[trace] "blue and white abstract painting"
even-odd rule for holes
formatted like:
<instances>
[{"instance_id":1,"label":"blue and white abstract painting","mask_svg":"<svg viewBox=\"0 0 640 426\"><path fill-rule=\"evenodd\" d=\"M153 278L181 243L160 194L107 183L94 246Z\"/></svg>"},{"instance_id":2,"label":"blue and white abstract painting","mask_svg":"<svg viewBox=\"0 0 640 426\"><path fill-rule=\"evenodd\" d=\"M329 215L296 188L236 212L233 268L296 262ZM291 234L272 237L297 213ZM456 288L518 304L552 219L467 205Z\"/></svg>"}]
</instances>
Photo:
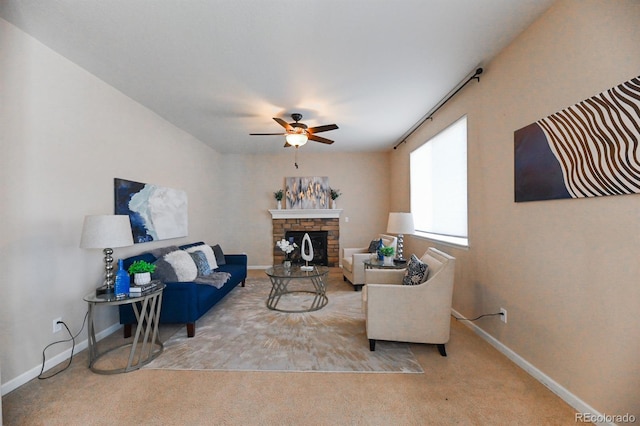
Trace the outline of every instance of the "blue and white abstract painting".
<instances>
[{"instance_id":1,"label":"blue and white abstract painting","mask_svg":"<svg viewBox=\"0 0 640 426\"><path fill-rule=\"evenodd\" d=\"M115 202L115 214L127 214L130 219L134 242L141 243L188 236L188 210L187 195L185 191L116 178L114 182Z\"/></svg>"}]
</instances>

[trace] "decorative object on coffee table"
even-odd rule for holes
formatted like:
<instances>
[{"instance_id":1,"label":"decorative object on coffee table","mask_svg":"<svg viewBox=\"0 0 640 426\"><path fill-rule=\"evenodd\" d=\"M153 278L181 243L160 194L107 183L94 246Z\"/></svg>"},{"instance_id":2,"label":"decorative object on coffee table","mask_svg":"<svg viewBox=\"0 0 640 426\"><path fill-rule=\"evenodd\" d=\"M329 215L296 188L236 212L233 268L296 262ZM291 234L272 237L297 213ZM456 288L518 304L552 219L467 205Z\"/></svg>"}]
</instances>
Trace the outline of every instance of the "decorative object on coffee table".
<instances>
[{"instance_id":1,"label":"decorative object on coffee table","mask_svg":"<svg viewBox=\"0 0 640 426\"><path fill-rule=\"evenodd\" d=\"M113 252L113 247L123 247L133 245L132 232L128 215L90 215L85 216L81 238L80 247L89 249L96 248L103 249L105 266L105 277L103 285L96 290L96 294L112 294L114 291Z\"/></svg>"},{"instance_id":2,"label":"decorative object on coffee table","mask_svg":"<svg viewBox=\"0 0 640 426\"><path fill-rule=\"evenodd\" d=\"M311 271L315 268L308 263L313 260L314 254L313 248L312 244L311 239L308 233L305 233L302 242L301 252L301 256L305 261L305 265L301 266L301 270L306 271Z\"/></svg>"},{"instance_id":3,"label":"decorative object on coffee table","mask_svg":"<svg viewBox=\"0 0 640 426\"><path fill-rule=\"evenodd\" d=\"M293 250L298 247L296 243L293 242L293 238L288 239L290 240L285 239L279 240L276 244L285 254L285 259L283 265L286 269L290 269L291 265L290 255Z\"/></svg>"}]
</instances>

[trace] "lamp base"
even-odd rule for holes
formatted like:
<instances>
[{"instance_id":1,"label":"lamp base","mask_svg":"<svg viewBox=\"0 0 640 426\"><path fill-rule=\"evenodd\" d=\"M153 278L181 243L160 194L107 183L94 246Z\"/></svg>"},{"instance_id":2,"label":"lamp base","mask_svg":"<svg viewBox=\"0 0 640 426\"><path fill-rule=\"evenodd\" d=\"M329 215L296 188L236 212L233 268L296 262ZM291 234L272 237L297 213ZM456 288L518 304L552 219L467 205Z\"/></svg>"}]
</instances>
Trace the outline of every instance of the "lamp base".
<instances>
[{"instance_id":1,"label":"lamp base","mask_svg":"<svg viewBox=\"0 0 640 426\"><path fill-rule=\"evenodd\" d=\"M112 286L103 285L103 286L97 288L96 291L96 296L103 295L113 295L114 293L114 287Z\"/></svg>"}]
</instances>

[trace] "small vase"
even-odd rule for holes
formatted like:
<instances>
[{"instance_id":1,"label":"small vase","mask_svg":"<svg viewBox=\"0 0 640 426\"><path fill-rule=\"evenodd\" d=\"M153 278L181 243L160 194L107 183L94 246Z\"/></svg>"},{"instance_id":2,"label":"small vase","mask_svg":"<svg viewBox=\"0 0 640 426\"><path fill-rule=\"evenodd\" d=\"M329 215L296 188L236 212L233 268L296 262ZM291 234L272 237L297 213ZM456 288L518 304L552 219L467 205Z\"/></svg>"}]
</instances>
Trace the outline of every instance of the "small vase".
<instances>
[{"instance_id":1,"label":"small vase","mask_svg":"<svg viewBox=\"0 0 640 426\"><path fill-rule=\"evenodd\" d=\"M332 200L332 209L337 209L337 202L336 200Z\"/></svg>"},{"instance_id":2,"label":"small vase","mask_svg":"<svg viewBox=\"0 0 640 426\"><path fill-rule=\"evenodd\" d=\"M291 261L289 260L285 260L283 263L284 268L285 270L289 270L291 267Z\"/></svg>"},{"instance_id":3,"label":"small vase","mask_svg":"<svg viewBox=\"0 0 640 426\"><path fill-rule=\"evenodd\" d=\"M114 292L117 297L126 295L129 293L130 285L130 277L128 273L123 266L123 260L119 258L118 263L118 270L115 279Z\"/></svg>"},{"instance_id":4,"label":"small vase","mask_svg":"<svg viewBox=\"0 0 640 426\"><path fill-rule=\"evenodd\" d=\"M383 266L393 266L394 264L394 257L392 256L384 256Z\"/></svg>"},{"instance_id":5,"label":"small vase","mask_svg":"<svg viewBox=\"0 0 640 426\"><path fill-rule=\"evenodd\" d=\"M277 200L277 208L278 210L282 209L282 205L281 200Z\"/></svg>"},{"instance_id":6,"label":"small vase","mask_svg":"<svg viewBox=\"0 0 640 426\"><path fill-rule=\"evenodd\" d=\"M151 280L151 274L148 272L144 273L138 273L134 274L134 283L137 285L143 285L149 283Z\"/></svg>"}]
</instances>

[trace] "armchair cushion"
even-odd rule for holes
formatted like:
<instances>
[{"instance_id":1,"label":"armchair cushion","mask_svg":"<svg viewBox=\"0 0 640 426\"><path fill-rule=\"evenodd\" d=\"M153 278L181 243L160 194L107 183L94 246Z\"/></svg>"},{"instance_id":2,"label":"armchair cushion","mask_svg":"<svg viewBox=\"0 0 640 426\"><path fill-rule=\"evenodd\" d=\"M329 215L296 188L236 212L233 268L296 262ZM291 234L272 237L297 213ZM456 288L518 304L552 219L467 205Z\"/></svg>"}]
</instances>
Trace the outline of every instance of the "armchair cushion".
<instances>
[{"instance_id":1,"label":"armchair cushion","mask_svg":"<svg viewBox=\"0 0 640 426\"><path fill-rule=\"evenodd\" d=\"M423 262L414 255L416 254L412 254L406 268L405 273L403 279L403 285L418 285L423 283L427 280L429 271L429 265Z\"/></svg>"}]
</instances>

